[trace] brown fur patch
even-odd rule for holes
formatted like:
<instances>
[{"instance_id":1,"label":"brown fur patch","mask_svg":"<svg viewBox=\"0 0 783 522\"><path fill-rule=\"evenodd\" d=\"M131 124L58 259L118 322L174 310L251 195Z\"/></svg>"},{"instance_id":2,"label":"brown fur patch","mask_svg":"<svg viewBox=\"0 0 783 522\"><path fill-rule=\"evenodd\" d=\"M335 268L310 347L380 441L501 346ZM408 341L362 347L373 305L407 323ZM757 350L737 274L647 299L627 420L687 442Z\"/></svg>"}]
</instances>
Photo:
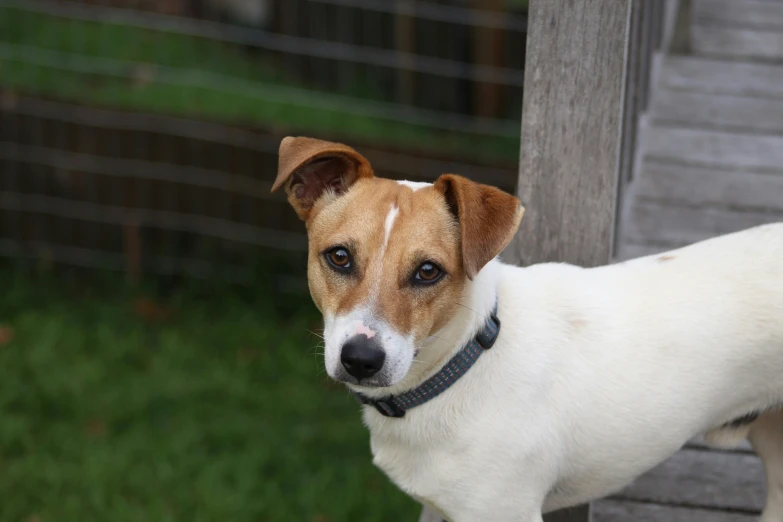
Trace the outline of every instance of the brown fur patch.
<instances>
[{"instance_id":1,"label":"brown fur patch","mask_svg":"<svg viewBox=\"0 0 783 522\"><path fill-rule=\"evenodd\" d=\"M391 180L375 178L367 160L348 146L306 138L287 138L281 143L278 177L272 190L285 185L292 206L306 223L309 243L308 278L311 294L316 305L323 313L335 316L344 314L360 306L371 306L375 314L402 334L421 340L443 327L454 314L462 296L466 278L471 278L510 242L521 220L523 209L516 198L497 189L451 174L441 176L434 185L416 190ZM351 274L339 273L330 267L323 253L337 246L349 249L354 265ZM424 262L433 262L443 269L445 276L434 285L413 285L414 274ZM395 218L388 228L387 217L392 209L397 209Z\"/></svg>"},{"instance_id":2,"label":"brown fur patch","mask_svg":"<svg viewBox=\"0 0 783 522\"><path fill-rule=\"evenodd\" d=\"M434 187L442 193L460 223L461 231L463 263L468 277L472 279L482 267L504 249L514 236L524 213L524 209L517 198L494 187L475 183L466 178L452 174L447 174L440 177Z\"/></svg>"},{"instance_id":3,"label":"brown fur patch","mask_svg":"<svg viewBox=\"0 0 783 522\"><path fill-rule=\"evenodd\" d=\"M671 255L663 255L657 258L657 260L660 262L666 262L675 259L675 256Z\"/></svg>"},{"instance_id":4,"label":"brown fur patch","mask_svg":"<svg viewBox=\"0 0 783 522\"><path fill-rule=\"evenodd\" d=\"M579 332L585 328L588 324L588 321L584 317L575 315L568 318L569 325L574 332Z\"/></svg>"},{"instance_id":5,"label":"brown fur patch","mask_svg":"<svg viewBox=\"0 0 783 522\"><path fill-rule=\"evenodd\" d=\"M289 202L302 220L308 220L313 205L327 192L340 194L346 191L360 178L372 178L374 174L368 161L356 151L346 145L308 138L296 137L287 137L282 140L279 151L278 175L271 189L273 193L285 184Z\"/></svg>"}]
</instances>

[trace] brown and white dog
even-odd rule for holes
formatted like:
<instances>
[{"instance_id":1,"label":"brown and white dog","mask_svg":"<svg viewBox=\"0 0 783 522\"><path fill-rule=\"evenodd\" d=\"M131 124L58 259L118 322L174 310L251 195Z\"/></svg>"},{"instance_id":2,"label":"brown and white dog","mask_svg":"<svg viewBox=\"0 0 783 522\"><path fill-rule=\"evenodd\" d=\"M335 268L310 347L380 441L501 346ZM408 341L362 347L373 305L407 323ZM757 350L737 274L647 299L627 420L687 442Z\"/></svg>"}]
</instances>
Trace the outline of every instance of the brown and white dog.
<instances>
[{"instance_id":1,"label":"brown and white dog","mask_svg":"<svg viewBox=\"0 0 783 522\"><path fill-rule=\"evenodd\" d=\"M769 488L763 522L783 521L783 416L777 408L783 403L783 224L769 225L713 239L665 254L594 269L550 263L520 269L495 259L516 232L524 210L514 196L453 174L441 175L433 185L376 178L368 161L349 146L307 138L285 138L280 147L279 174L272 190L285 186L291 204L306 225L309 239L308 279L313 300L324 316L326 372L369 402L404 396L428 383L481 333L496 306L501 329L493 345L442 393L395 418L370 405L363 407L375 463L402 489L453 522L541 522L543 512L581 503L616 491L675 452L695 435L706 433L710 441L732 445L747 436L765 463Z\"/></svg>"}]
</instances>

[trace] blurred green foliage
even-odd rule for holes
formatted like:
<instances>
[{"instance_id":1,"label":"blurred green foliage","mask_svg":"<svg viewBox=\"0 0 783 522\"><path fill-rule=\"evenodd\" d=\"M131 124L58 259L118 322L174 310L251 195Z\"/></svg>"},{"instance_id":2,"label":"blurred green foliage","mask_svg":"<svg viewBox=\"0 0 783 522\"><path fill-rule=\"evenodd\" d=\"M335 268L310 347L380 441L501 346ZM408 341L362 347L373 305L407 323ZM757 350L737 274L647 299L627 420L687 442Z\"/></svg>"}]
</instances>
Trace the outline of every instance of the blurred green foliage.
<instances>
[{"instance_id":1,"label":"blurred green foliage","mask_svg":"<svg viewBox=\"0 0 783 522\"><path fill-rule=\"evenodd\" d=\"M29 94L115 108L210 119L229 123L264 126L281 132L323 134L435 152L452 153L464 157L517 161L519 136L516 130L500 137L467 131L453 132L383 118L363 110L362 99L371 103L380 97L370 82L357 78L339 95L325 92L313 94L263 54L236 45L190 35L143 29L118 22L106 23L68 19L14 7L0 7L0 86Z\"/></svg>"},{"instance_id":2,"label":"blurred green foliage","mask_svg":"<svg viewBox=\"0 0 783 522\"><path fill-rule=\"evenodd\" d=\"M361 423L359 409L343 388L327 380L318 346L318 316L307 296L287 297L261 285L250 299L228 291L208 294L184 290L162 301L151 293L127 290L120 282L109 283L99 290L48 278L36 279L2 268L3 291L0 295L0 501L0 520L54 522L224 521L241 522L396 522L416 519L417 507L372 466L367 433Z\"/></svg>"}]
</instances>

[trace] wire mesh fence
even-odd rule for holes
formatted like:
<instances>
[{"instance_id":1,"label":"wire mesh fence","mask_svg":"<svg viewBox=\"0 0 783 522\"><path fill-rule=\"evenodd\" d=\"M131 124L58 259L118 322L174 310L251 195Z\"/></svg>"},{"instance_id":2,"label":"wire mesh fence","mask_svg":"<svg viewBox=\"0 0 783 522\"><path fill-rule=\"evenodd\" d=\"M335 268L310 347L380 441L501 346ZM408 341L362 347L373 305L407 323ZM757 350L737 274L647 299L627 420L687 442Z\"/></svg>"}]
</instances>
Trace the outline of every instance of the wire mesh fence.
<instances>
[{"instance_id":1,"label":"wire mesh fence","mask_svg":"<svg viewBox=\"0 0 783 522\"><path fill-rule=\"evenodd\" d=\"M431 180L444 172L457 172L512 191L516 178L526 23L524 0L427 1L393 0L0 0L0 255L22 259L125 270L134 279L150 272L249 281L271 253L290 252L299 260L307 245L303 229L281 195L268 194L276 172L276 153L280 139L289 133L349 142L368 157L380 175L401 179Z\"/></svg>"}]
</instances>

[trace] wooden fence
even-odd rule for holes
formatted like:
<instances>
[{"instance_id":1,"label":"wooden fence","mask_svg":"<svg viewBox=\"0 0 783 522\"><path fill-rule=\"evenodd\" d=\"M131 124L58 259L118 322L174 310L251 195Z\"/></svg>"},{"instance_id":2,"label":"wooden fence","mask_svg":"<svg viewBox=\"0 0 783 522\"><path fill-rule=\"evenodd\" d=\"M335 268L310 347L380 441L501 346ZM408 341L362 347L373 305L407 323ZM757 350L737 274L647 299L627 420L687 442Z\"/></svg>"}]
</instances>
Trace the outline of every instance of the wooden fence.
<instances>
[{"instance_id":1,"label":"wooden fence","mask_svg":"<svg viewBox=\"0 0 783 522\"><path fill-rule=\"evenodd\" d=\"M127 271L131 277L156 273L246 281L253 278L258 264L275 251L303 252L306 242L299 223L281 195L268 195L275 171L277 143L284 134L301 134L349 142L373 161L382 176L430 181L443 172L457 172L512 191L515 186L524 55L526 17L496 0L477 2L471 7L425 1L335 0L0 0L0 256Z\"/></svg>"}]
</instances>

